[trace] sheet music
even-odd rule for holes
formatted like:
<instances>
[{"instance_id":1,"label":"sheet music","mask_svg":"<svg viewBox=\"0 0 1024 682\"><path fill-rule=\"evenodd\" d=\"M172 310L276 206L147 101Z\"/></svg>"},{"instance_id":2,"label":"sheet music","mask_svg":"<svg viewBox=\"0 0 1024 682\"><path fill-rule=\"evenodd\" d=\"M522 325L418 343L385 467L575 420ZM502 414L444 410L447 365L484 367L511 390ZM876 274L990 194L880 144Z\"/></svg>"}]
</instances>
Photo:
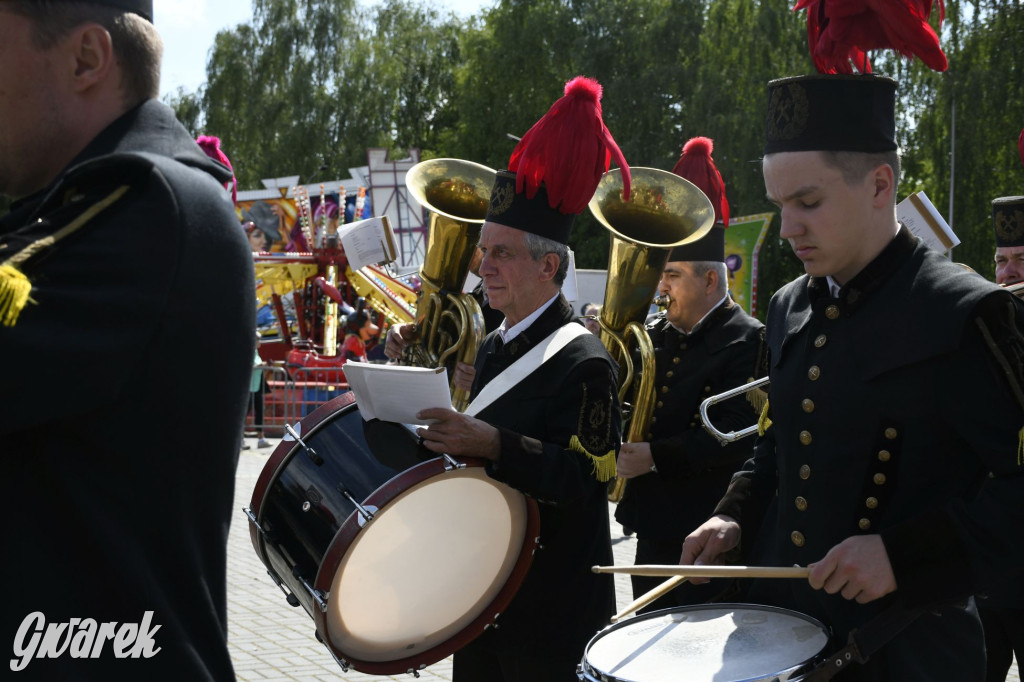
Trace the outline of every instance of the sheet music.
<instances>
[{"instance_id":1,"label":"sheet music","mask_svg":"<svg viewBox=\"0 0 1024 682\"><path fill-rule=\"evenodd\" d=\"M916 236L922 239L927 246L941 253L945 253L961 243L951 228L922 190L912 194L897 205L897 218L903 224Z\"/></svg>"},{"instance_id":2,"label":"sheet music","mask_svg":"<svg viewBox=\"0 0 1024 682\"><path fill-rule=\"evenodd\" d=\"M428 368L353 362L344 364L345 375L359 405L361 414L365 420L376 418L385 421L408 424L432 423L430 421L418 420L415 415L423 409L438 407L452 409L451 398L447 374L444 368Z\"/></svg>"},{"instance_id":3,"label":"sheet music","mask_svg":"<svg viewBox=\"0 0 1024 682\"><path fill-rule=\"evenodd\" d=\"M358 221L339 227L338 234L352 270L356 270L364 266L372 264L380 264L394 261L397 256L393 234L387 216L381 216Z\"/></svg>"}]
</instances>

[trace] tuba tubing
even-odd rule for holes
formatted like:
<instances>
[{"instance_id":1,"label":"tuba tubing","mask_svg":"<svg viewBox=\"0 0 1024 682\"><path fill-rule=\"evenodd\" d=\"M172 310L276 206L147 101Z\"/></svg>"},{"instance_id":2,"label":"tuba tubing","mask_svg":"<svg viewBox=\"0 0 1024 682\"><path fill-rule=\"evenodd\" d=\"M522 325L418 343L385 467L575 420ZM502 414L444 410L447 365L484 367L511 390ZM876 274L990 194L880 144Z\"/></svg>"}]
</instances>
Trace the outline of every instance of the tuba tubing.
<instances>
[{"instance_id":1,"label":"tuba tubing","mask_svg":"<svg viewBox=\"0 0 1024 682\"><path fill-rule=\"evenodd\" d=\"M638 167L631 168L632 184L629 202L624 200L621 174L617 168L604 174L588 207L599 222L611 232L607 285L599 318L602 342L620 368L619 399L625 405L631 388L633 392L630 426L626 438L627 442L646 442L655 402L655 368L653 346L643 325L660 279L672 248L699 240L713 227L715 209L702 191L681 177L660 169ZM618 477L609 487L609 501L618 502L624 493L626 479ZM639 382L634 375L632 352L635 347L641 363Z\"/></svg>"},{"instance_id":2,"label":"tuba tubing","mask_svg":"<svg viewBox=\"0 0 1024 682\"><path fill-rule=\"evenodd\" d=\"M426 253L420 270L421 290L417 300L414 337L403 352L402 363L422 367L448 366L453 406L461 413L468 404L469 392L454 386L454 366L456 362L474 363L477 351L485 335L482 313L475 299L463 291L471 262L488 209L495 171L485 166L460 159L440 158L418 163L407 172L406 185L416 200L430 212Z\"/></svg>"}]
</instances>

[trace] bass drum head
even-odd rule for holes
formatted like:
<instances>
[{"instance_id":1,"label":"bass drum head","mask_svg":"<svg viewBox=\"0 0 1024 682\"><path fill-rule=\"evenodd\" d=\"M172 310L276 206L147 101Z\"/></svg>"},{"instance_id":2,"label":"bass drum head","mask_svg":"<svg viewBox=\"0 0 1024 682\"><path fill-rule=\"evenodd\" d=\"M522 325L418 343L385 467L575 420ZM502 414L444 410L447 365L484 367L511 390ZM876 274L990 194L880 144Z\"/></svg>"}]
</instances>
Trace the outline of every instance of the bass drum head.
<instances>
[{"instance_id":1,"label":"bass drum head","mask_svg":"<svg viewBox=\"0 0 1024 682\"><path fill-rule=\"evenodd\" d=\"M797 612L767 606L722 603L661 610L623 621L600 632L588 644L581 667L582 679L600 682L750 682L764 680L796 680L821 655L829 641L828 631L820 622Z\"/></svg>"},{"instance_id":2,"label":"bass drum head","mask_svg":"<svg viewBox=\"0 0 1024 682\"><path fill-rule=\"evenodd\" d=\"M535 503L511 488L488 477L480 460L470 460L465 468L446 468L443 460L431 460L409 470L376 491L364 503L375 517L367 524L358 512L347 519L326 555L317 577L316 588L330 592L326 612L315 617L329 647L342 662L360 671L378 674L407 672L441 660L479 635L509 602L528 571L540 525Z\"/></svg>"}]
</instances>

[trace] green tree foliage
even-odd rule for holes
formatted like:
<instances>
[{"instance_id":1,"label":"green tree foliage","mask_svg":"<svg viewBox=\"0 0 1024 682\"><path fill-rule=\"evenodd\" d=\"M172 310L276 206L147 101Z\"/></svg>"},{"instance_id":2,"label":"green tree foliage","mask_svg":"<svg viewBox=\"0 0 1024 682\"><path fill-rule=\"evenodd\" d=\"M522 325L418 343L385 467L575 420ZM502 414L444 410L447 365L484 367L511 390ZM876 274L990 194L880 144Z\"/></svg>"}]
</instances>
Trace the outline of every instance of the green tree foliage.
<instances>
[{"instance_id":1,"label":"green tree foliage","mask_svg":"<svg viewBox=\"0 0 1024 682\"><path fill-rule=\"evenodd\" d=\"M219 135L237 167L242 187L258 186L258 178L299 173L306 182L326 161L329 177L349 166L364 165L366 147L421 148L423 158L454 155L503 169L516 141L562 93L565 81L580 73L602 82L604 118L631 165L671 169L688 137L702 135L715 139L714 158L725 179L733 216L776 210L765 200L760 158L764 132L766 83L773 78L813 72L806 39L806 15L777 0L504 0L468 20L413 0L390 0L366 10L351 0L254 0L253 22L218 35L208 63L208 84L196 94L178 92L170 101L193 132ZM987 275L992 275L991 198L1024 192L1024 176L1014 144L1024 121L1024 9L1020 0L948 0L943 42L951 67L944 75L887 53L871 54L876 72L900 79L898 139L905 152L901 197L922 188L945 215L953 187L953 225L963 242L955 257ZM760 290L764 296L801 273L802 267L778 235L778 217L762 250ZM579 267L603 268L607 262L608 235L587 212L578 218L572 236Z\"/></svg>"}]
</instances>

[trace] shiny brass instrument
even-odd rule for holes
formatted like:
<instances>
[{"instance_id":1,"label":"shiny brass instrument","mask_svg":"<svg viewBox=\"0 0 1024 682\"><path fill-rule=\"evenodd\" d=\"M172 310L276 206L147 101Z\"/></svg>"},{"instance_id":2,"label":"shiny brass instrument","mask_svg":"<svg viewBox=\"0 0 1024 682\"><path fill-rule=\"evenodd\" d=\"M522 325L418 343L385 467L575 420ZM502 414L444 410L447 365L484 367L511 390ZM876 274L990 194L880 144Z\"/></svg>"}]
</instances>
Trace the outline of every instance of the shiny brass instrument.
<instances>
[{"instance_id":1,"label":"shiny brass instrument","mask_svg":"<svg viewBox=\"0 0 1024 682\"><path fill-rule=\"evenodd\" d=\"M418 163L407 172L406 185L417 201L431 212L426 253L420 271L421 291L416 304L415 337L407 344L402 356L402 364L425 367L448 367L453 406L462 412L468 404L468 391L454 387L454 366L456 362L474 363L477 351L485 335L483 317L478 303L468 294L462 293L488 207L495 171L482 165L462 160L441 158Z\"/></svg>"},{"instance_id":2,"label":"shiny brass instrument","mask_svg":"<svg viewBox=\"0 0 1024 682\"><path fill-rule=\"evenodd\" d=\"M654 404L654 349L644 325L656 288L673 247L697 241L711 229L714 222L714 208L703 192L690 182L672 173L655 168L631 168L632 187L629 201L623 201L621 173L616 169L605 173L589 205L590 210L600 223L612 233L605 295L599 318L602 342L620 367L619 397L624 407L624 416L631 417L626 442L646 442ZM610 485L609 500L619 502L625 489L625 479L619 477ZM635 345L641 361L641 377L634 383L632 349ZM633 403L627 407L626 398L632 386Z\"/></svg>"},{"instance_id":3,"label":"shiny brass instrument","mask_svg":"<svg viewBox=\"0 0 1024 682\"><path fill-rule=\"evenodd\" d=\"M1024 299L1024 282L1020 282L1012 284L1002 286L1011 293L1019 298Z\"/></svg>"},{"instance_id":4,"label":"shiny brass instrument","mask_svg":"<svg viewBox=\"0 0 1024 682\"><path fill-rule=\"evenodd\" d=\"M717 429L709 419L708 412L709 406L736 396L745 395L751 391L759 389L769 383L769 377L763 377L719 394L711 396L702 401L699 409L701 420L705 429L724 445L758 433L759 425L755 424L737 431L723 432Z\"/></svg>"}]
</instances>

